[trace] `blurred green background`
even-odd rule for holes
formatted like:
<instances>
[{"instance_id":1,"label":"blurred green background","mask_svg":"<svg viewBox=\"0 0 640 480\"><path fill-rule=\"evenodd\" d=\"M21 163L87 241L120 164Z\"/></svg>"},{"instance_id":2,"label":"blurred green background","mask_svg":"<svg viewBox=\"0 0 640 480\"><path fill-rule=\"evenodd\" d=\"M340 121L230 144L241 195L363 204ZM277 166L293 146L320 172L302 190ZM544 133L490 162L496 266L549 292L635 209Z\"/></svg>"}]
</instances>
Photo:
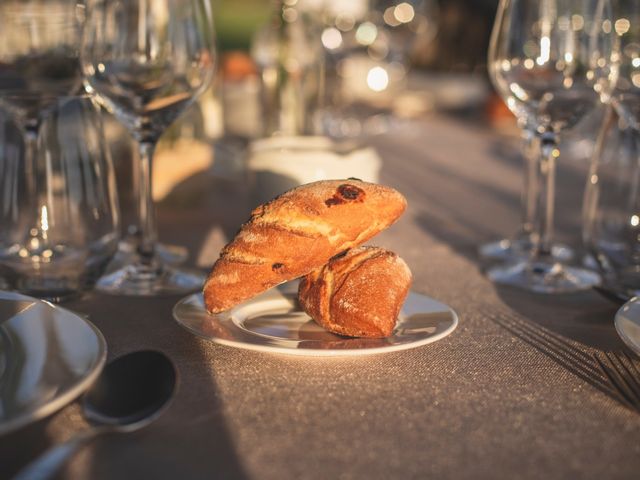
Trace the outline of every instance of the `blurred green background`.
<instances>
[{"instance_id":1,"label":"blurred green background","mask_svg":"<svg viewBox=\"0 0 640 480\"><path fill-rule=\"evenodd\" d=\"M475 72L486 73L486 53L488 48L489 38L498 0L437 0L440 12L438 32L435 39L423 48L419 54L413 58L414 66L438 71L453 72ZM252 38L257 29L266 22L274 5L275 0L211 0L214 10L215 25L217 30L218 44L220 52L227 52L231 50L249 50ZM346 3L353 0L341 0Z\"/></svg>"},{"instance_id":2,"label":"blurred green background","mask_svg":"<svg viewBox=\"0 0 640 480\"><path fill-rule=\"evenodd\" d=\"M266 0L212 0L214 11L215 25L218 38L218 46L221 51L238 50L248 50L250 45L251 39L253 34L258 27L265 22L269 15L273 2Z\"/></svg>"}]
</instances>

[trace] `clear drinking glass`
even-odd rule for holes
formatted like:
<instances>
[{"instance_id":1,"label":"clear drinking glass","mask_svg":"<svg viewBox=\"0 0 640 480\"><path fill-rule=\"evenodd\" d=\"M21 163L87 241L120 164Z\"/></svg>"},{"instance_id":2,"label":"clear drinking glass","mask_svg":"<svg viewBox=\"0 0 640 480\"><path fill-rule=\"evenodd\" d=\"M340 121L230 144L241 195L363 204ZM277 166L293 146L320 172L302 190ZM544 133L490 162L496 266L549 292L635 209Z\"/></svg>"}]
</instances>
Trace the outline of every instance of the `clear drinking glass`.
<instances>
[{"instance_id":1,"label":"clear drinking glass","mask_svg":"<svg viewBox=\"0 0 640 480\"><path fill-rule=\"evenodd\" d=\"M520 228L513 236L494 241L481 245L478 250L482 258L509 261L520 260L529 256L533 246L532 233L533 227L535 200L535 187L534 183L536 178L537 162L539 155L537 149L537 137L535 132L532 128L528 128L526 118L517 120L522 130L522 139L524 162L524 170L521 199L522 211L522 220Z\"/></svg>"},{"instance_id":2,"label":"clear drinking glass","mask_svg":"<svg viewBox=\"0 0 640 480\"><path fill-rule=\"evenodd\" d=\"M39 130L41 124L56 103L58 97L75 93L81 87L81 74L78 60L83 10L76 0L9 0L0 2L0 105L10 113L23 135L25 147L23 158L26 169L34 169Z\"/></svg>"},{"instance_id":3,"label":"clear drinking glass","mask_svg":"<svg viewBox=\"0 0 640 480\"><path fill-rule=\"evenodd\" d=\"M306 14L293 2L286 0L278 0L274 2L271 18L257 33L252 43L251 53L258 67L261 83L261 100L263 131L263 137L277 134L290 136L299 135L310 135L315 132L314 117L319 107L322 94L322 81L323 63L319 28L314 17Z\"/></svg>"},{"instance_id":4,"label":"clear drinking glass","mask_svg":"<svg viewBox=\"0 0 640 480\"><path fill-rule=\"evenodd\" d=\"M636 130L640 130L640 2L629 0L612 0L614 17L609 26L615 34L616 47L611 58L612 69L610 73L606 71L599 78L598 87L610 101L620 116Z\"/></svg>"},{"instance_id":5,"label":"clear drinking glass","mask_svg":"<svg viewBox=\"0 0 640 480\"><path fill-rule=\"evenodd\" d=\"M200 273L172 267L163 262L156 250L157 236L154 207L151 192L151 162L156 143L163 132L208 86L213 76L215 49L211 6L209 0L155 0L151 1L89 0L82 45L81 60L87 90L92 94L129 129L138 144L140 153L138 187L138 225L136 253L132 263L104 277L97 286L102 290L114 293L136 295L154 295L186 292L201 288L204 278Z\"/></svg>"},{"instance_id":6,"label":"clear drinking glass","mask_svg":"<svg viewBox=\"0 0 640 480\"><path fill-rule=\"evenodd\" d=\"M521 132L525 168L524 169L521 203L522 207L522 221L519 230L510 238L505 238L479 246L479 253L483 258L501 260L512 263L525 261L533 252L535 241L535 224L537 220L537 198L540 152L540 138L537 131L537 123L534 110L524 102L517 101L508 84L499 80L504 66L510 67L512 62L508 60L503 64L500 57L504 55L500 48L505 36L503 32L507 5L500 4L494 23L488 55L488 69L489 77L495 89L515 116ZM571 252L567 252L565 260L571 257ZM561 248L560 252L566 252Z\"/></svg>"},{"instance_id":7,"label":"clear drinking glass","mask_svg":"<svg viewBox=\"0 0 640 480\"><path fill-rule=\"evenodd\" d=\"M598 140L585 193L584 212L584 241L595 257L603 273L605 288L622 297L632 297L640 293L640 103L640 1L612 0L611 5L613 18L604 18L603 23L614 33L615 43L608 63L601 62L601 68L595 72L596 87L603 99L613 107L604 121ZM604 0L600 0L599 12L605 12L608 6Z\"/></svg>"},{"instance_id":8,"label":"clear drinking glass","mask_svg":"<svg viewBox=\"0 0 640 480\"><path fill-rule=\"evenodd\" d=\"M499 92L517 115L532 119L540 139L539 185L533 235L534 249L529 259L510 266L499 266L488 270L488 277L496 282L516 286L541 293L571 292L589 288L599 282L599 275L583 268L567 266L552 256L555 189L555 164L560 155L559 134L573 126L597 104L595 70L608 66L613 45L613 37L604 20L600 2L593 0L501 0L491 41L491 63L489 67Z\"/></svg>"},{"instance_id":9,"label":"clear drinking glass","mask_svg":"<svg viewBox=\"0 0 640 480\"><path fill-rule=\"evenodd\" d=\"M615 110L610 110L605 120L599 136L598 147L594 153L585 191L583 218L583 239L586 247L597 261L603 277L603 287L622 297L630 298L640 293L640 132L629 125L624 117L619 117Z\"/></svg>"},{"instance_id":10,"label":"clear drinking glass","mask_svg":"<svg viewBox=\"0 0 640 480\"><path fill-rule=\"evenodd\" d=\"M83 10L75 0L11 0L0 3L0 86L0 96L3 105L15 115L20 126L37 134L37 128L43 112L56 102L57 97L67 95L79 89L81 85L81 74L78 61L79 47L83 17Z\"/></svg>"},{"instance_id":11,"label":"clear drinking glass","mask_svg":"<svg viewBox=\"0 0 640 480\"><path fill-rule=\"evenodd\" d=\"M539 138L533 126L528 123L528 119L523 117L517 120L522 130L522 144L524 167L521 197L521 223L519 229L511 236L481 245L478 250L480 256L486 259L503 261L511 263L524 260L530 256L534 247L534 223L536 219L536 194L538 188L539 154ZM574 252L568 245L554 243L551 247L552 256L560 261L567 261L573 258Z\"/></svg>"},{"instance_id":12,"label":"clear drinking glass","mask_svg":"<svg viewBox=\"0 0 640 480\"><path fill-rule=\"evenodd\" d=\"M439 9L436 0L373 0L360 2L321 2L322 9L316 15L323 20L323 28L320 37L325 52L324 95L322 108L318 116L321 131L335 138L354 137L381 133L395 127L401 122L391 112L394 99L407 82L411 56L415 53L417 45L424 46L433 40L438 29Z\"/></svg>"},{"instance_id":13,"label":"clear drinking glass","mask_svg":"<svg viewBox=\"0 0 640 480\"><path fill-rule=\"evenodd\" d=\"M430 42L436 35L438 27L439 8L437 0L375 0L371 2L370 21L388 35L388 46L387 61L392 62L398 62L408 67L409 60L417 42L425 44Z\"/></svg>"},{"instance_id":14,"label":"clear drinking glass","mask_svg":"<svg viewBox=\"0 0 640 480\"><path fill-rule=\"evenodd\" d=\"M0 266L0 277L4 278L10 288L32 295L58 301L92 287L116 251L119 236L117 199L112 165L107 144L104 139L100 112L88 96L80 97L63 97L54 104L42 125L32 165L24 162L25 147L17 127L7 124L0 134Z\"/></svg>"}]
</instances>

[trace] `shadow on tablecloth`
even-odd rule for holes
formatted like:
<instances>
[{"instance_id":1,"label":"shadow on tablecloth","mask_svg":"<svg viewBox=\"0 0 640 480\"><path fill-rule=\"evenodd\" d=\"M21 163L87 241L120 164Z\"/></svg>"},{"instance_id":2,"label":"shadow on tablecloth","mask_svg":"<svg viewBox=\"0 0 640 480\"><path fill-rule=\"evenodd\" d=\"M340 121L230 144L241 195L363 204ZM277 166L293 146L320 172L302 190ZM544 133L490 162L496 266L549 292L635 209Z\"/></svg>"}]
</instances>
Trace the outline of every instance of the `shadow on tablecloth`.
<instances>
[{"instance_id":1,"label":"shadow on tablecloth","mask_svg":"<svg viewBox=\"0 0 640 480\"><path fill-rule=\"evenodd\" d=\"M149 427L135 434L105 437L99 440L92 446L84 465L79 462L69 470L70 478L81 476L92 479L133 478L225 478L242 479L246 476L228 426L216 380L216 373L212 367L216 349L178 326L172 317L171 310L179 297L162 297L150 299L131 297L112 297L95 293L75 307L79 310L91 312L91 320L101 329L109 345L110 357L141 349L153 349L162 351L172 359L179 372L179 384L177 394L166 413Z\"/></svg>"},{"instance_id":2,"label":"shadow on tablecloth","mask_svg":"<svg viewBox=\"0 0 640 480\"><path fill-rule=\"evenodd\" d=\"M615 331L612 320L618 306L604 301L593 292L584 292L575 294L551 296L536 294L500 286L495 289L503 302L512 309L512 312L487 311L487 317L513 335L539 351L569 372L627 408L629 404L599 368L593 354L600 351L618 351L627 350ZM585 306L591 307L585 312Z\"/></svg>"},{"instance_id":3,"label":"shadow on tablecloth","mask_svg":"<svg viewBox=\"0 0 640 480\"><path fill-rule=\"evenodd\" d=\"M218 350L179 327L172 317L171 310L180 297L165 297L149 298L113 296L92 292L63 306L85 315L101 330L107 342L109 360L132 351L147 349L162 351L175 363L179 373L179 384L176 396L166 412L151 425L133 434L113 434L98 438L69 460L57 478L89 478L94 480L121 478L223 478L244 479L246 475L225 415L213 365ZM51 446L64 441L87 427L76 402L55 414L10 435L0 437L0 478L8 478Z\"/></svg>"}]
</instances>

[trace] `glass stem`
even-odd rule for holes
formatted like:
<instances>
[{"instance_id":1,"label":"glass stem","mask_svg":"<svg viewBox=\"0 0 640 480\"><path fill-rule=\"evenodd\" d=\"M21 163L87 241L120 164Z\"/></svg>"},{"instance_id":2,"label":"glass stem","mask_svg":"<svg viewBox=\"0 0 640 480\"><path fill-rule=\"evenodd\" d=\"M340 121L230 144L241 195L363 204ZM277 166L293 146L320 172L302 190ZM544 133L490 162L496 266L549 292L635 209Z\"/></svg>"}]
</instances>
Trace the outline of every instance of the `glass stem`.
<instances>
[{"instance_id":1,"label":"glass stem","mask_svg":"<svg viewBox=\"0 0 640 480\"><path fill-rule=\"evenodd\" d=\"M590 161L590 165L587 178L587 186L585 189L583 198L582 223L583 244L589 248L593 245L591 235L593 231L593 224L596 220L596 215L599 193L598 179L597 175L600 164L606 137L610 129L618 119L612 106L610 105L606 107L606 111L595 142L594 147Z\"/></svg>"},{"instance_id":2,"label":"glass stem","mask_svg":"<svg viewBox=\"0 0 640 480\"><path fill-rule=\"evenodd\" d=\"M39 133L39 121L28 121L24 126L23 130L24 146L24 162L27 184L26 186L28 190L29 194L28 198L35 199L36 195L37 155L37 145Z\"/></svg>"},{"instance_id":3,"label":"glass stem","mask_svg":"<svg viewBox=\"0 0 640 480\"><path fill-rule=\"evenodd\" d=\"M157 237L157 231L155 215L155 209L152 194L152 159L156 144L153 142L142 142L139 145L139 150L140 156L138 164L137 193L137 232L138 240L137 251L143 264L150 264L154 258L155 248Z\"/></svg>"},{"instance_id":4,"label":"glass stem","mask_svg":"<svg viewBox=\"0 0 640 480\"><path fill-rule=\"evenodd\" d=\"M555 133L549 130L541 135L540 141L539 188L537 194L538 201L536 202L538 206L537 219L535 223L538 231L534 233L534 241L535 243L533 255L536 260L545 261L553 263L551 252L554 230L555 181L556 175L556 161L559 155L559 151L557 137Z\"/></svg>"},{"instance_id":5,"label":"glass stem","mask_svg":"<svg viewBox=\"0 0 640 480\"><path fill-rule=\"evenodd\" d=\"M522 196L521 200L522 206L522 222L521 233L530 237L534 230L534 224L536 220L537 203L536 200L539 164L540 153L537 148L538 144L538 140L534 130L526 129L523 134L524 171Z\"/></svg>"}]
</instances>

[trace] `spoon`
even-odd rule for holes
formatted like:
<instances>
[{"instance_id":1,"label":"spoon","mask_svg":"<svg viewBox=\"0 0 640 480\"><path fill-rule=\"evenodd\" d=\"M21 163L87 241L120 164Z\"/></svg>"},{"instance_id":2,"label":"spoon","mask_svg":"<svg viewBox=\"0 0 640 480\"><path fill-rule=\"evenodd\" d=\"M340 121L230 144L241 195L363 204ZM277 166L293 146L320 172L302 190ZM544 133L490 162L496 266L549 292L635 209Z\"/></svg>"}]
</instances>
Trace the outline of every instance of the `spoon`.
<instances>
[{"instance_id":1,"label":"spoon","mask_svg":"<svg viewBox=\"0 0 640 480\"><path fill-rule=\"evenodd\" d=\"M64 443L51 448L19 472L13 480L43 480L52 477L65 461L89 441L102 434L111 433L127 433L135 431L147 425L160 416L166 409L176 389L177 373L171 360L165 354L155 351L137 351L119 357L108 363L96 381L83 397L82 410L85 417L93 426L89 429L76 435Z\"/></svg>"}]
</instances>

